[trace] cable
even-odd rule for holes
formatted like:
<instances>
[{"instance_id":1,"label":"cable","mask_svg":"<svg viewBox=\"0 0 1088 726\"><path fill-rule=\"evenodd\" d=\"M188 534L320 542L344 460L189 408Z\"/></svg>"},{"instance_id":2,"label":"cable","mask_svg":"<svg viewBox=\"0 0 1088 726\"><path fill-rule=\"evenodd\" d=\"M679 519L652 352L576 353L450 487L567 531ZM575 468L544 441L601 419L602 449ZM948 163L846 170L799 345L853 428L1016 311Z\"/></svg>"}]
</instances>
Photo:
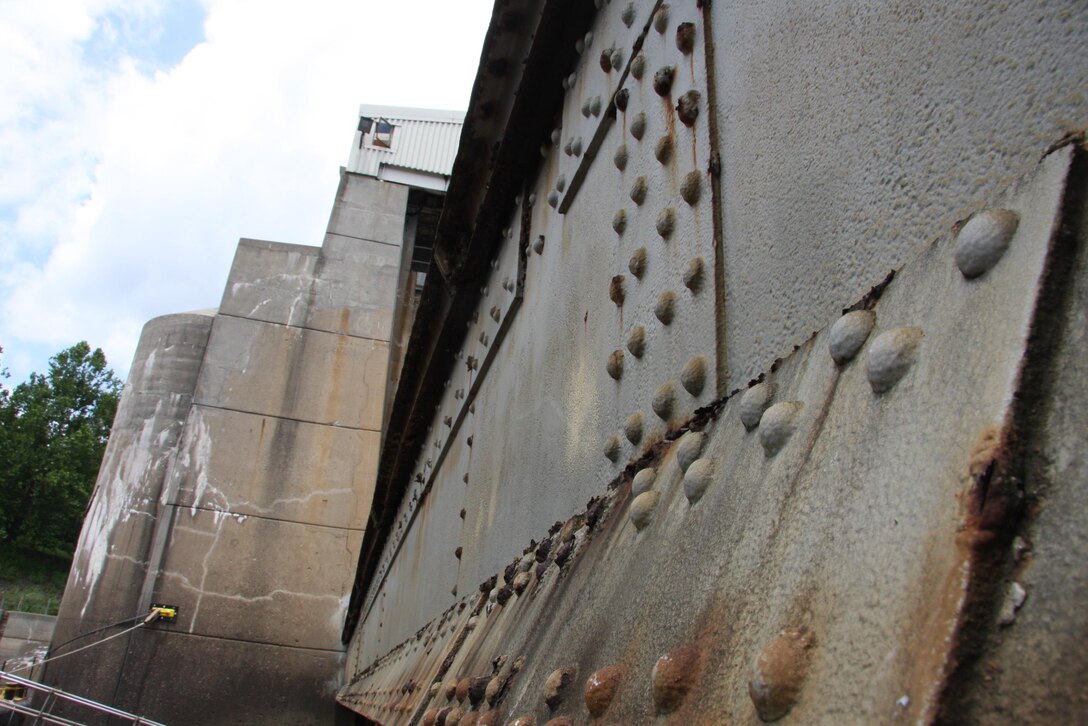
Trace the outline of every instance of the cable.
<instances>
[{"instance_id":1,"label":"cable","mask_svg":"<svg viewBox=\"0 0 1088 726\"><path fill-rule=\"evenodd\" d=\"M130 623L145 617L144 613L128 618L123 620L88 631L67 640L51 648L54 652L69 644L85 637L116 627Z\"/></svg>"},{"instance_id":2,"label":"cable","mask_svg":"<svg viewBox=\"0 0 1088 726\"><path fill-rule=\"evenodd\" d=\"M156 608L148 616L138 616L143 617L142 621L131 627L99 640L63 654L50 657L36 663L32 663L9 671L11 673L16 673L34 668L34 667L63 658L102 644L108 641L131 632L152 622L160 617L160 612Z\"/></svg>"}]
</instances>

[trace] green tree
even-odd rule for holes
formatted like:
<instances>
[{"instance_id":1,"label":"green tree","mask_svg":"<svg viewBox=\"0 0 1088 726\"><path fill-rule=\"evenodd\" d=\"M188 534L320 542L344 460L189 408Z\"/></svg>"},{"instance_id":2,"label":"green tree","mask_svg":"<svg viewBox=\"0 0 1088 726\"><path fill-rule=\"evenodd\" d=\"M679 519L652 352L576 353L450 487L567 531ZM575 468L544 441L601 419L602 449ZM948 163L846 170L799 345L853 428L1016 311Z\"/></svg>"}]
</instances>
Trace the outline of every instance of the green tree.
<instances>
[{"instance_id":1,"label":"green tree","mask_svg":"<svg viewBox=\"0 0 1088 726\"><path fill-rule=\"evenodd\" d=\"M92 351L86 342L80 342L50 358L48 374L31 374L30 378L9 391L0 391L0 539L7 545L54 555L70 556L75 546L105 448L119 398L121 383L109 368L101 348Z\"/></svg>"}]
</instances>

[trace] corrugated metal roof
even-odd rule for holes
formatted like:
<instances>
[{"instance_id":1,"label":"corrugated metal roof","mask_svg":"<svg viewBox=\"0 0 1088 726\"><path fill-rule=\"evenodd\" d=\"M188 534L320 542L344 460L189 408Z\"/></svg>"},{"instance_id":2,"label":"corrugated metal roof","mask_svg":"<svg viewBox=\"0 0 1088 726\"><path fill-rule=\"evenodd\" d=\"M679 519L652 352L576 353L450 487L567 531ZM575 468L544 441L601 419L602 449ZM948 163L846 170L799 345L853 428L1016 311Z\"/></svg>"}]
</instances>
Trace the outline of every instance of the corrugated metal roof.
<instances>
[{"instance_id":1,"label":"corrugated metal roof","mask_svg":"<svg viewBox=\"0 0 1088 726\"><path fill-rule=\"evenodd\" d=\"M388 166L447 177L451 173L459 143L464 112L384 106L362 105L359 112L360 118L386 121L394 126L391 149L384 149L371 144L374 129L367 133L356 130L348 168L351 172L380 177L382 166Z\"/></svg>"}]
</instances>

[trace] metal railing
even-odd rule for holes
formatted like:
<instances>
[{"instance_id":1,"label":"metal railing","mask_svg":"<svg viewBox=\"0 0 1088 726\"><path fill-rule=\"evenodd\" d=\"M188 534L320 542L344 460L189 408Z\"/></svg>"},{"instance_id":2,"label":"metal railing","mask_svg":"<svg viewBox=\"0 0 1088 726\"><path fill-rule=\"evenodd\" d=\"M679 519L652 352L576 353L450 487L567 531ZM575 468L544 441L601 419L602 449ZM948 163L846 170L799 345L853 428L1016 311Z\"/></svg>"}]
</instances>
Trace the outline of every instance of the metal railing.
<instances>
[{"instance_id":1,"label":"metal railing","mask_svg":"<svg viewBox=\"0 0 1088 726\"><path fill-rule=\"evenodd\" d=\"M82 726L81 722L50 713L51 709L60 703L67 703L88 709L92 713L114 717L128 723L143 726L165 726L164 724L99 703L4 671L0 671L0 684L21 686L26 689L27 696L23 698L0 698L0 711L9 711L34 718L27 723L34 724L44 723L65 726ZM41 706L32 706L31 701L37 701L40 694Z\"/></svg>"}]
</instances>

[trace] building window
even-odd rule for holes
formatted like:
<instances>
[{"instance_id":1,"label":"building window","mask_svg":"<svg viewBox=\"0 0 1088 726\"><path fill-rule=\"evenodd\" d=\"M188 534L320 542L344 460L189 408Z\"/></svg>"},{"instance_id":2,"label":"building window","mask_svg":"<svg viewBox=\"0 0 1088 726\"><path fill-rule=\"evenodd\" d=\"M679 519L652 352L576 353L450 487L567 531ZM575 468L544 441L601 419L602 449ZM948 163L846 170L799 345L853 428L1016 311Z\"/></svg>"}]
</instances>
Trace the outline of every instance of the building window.
<instances>
[{"instance_id":1,"label":"building window","mask_svg":"<svg viewBox=\"0 0 1088 726\"><path fill-rule=\"evenodd\" d=\"M374 125L373 133L371 139L371 145L379 148L390 149L392 145L393 133L395 128L390 122L378 119Z\"/></svg>"}]
</instances>

